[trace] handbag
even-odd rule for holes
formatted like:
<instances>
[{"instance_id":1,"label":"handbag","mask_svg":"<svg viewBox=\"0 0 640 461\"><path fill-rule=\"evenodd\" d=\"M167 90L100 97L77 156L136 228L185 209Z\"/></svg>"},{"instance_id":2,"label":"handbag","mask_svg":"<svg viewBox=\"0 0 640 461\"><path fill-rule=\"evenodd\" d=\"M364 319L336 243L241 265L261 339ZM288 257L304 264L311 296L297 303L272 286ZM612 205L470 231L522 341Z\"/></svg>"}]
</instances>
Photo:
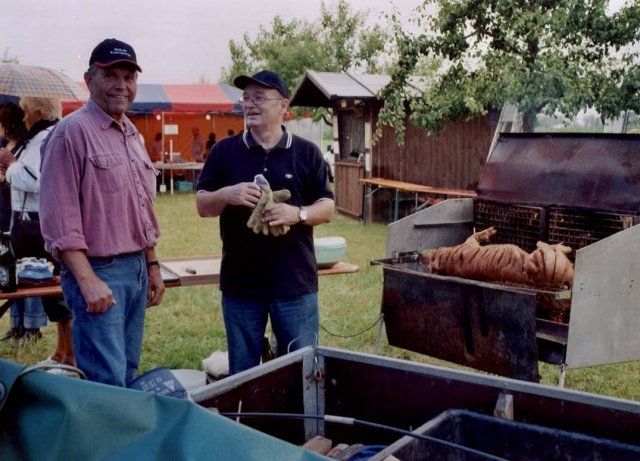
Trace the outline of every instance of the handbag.
<instances>
[{"instance_id":1,"label":"handbag","mask_svg":"<svg viewBox=\"0 0 640 461\"><path fill-rule=\"evenodd\" d=\"M12 247L16 258L20 258L32 256L39 258L50 258L49 254L44 249L45 242L41 232L39 219L31 219L29 215L25 210L27 193L25 193L22 209L14 218L10 233Z\"/></svg>"}]
</instances>

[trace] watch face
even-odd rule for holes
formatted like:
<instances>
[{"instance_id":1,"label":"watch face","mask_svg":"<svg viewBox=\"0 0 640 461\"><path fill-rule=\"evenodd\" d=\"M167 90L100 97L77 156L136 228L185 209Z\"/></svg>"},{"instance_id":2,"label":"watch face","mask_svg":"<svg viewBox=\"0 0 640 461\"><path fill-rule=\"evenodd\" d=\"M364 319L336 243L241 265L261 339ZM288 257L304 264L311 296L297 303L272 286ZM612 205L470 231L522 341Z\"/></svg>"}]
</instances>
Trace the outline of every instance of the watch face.
<instances>
[{"instance_id":1,"label":"watch face","mask_svg":"<svg viewBox=\"0 0 640 461\"><path fill-rule=\"evenodd\" d=\"M303 222L307 220L307 211L306 209L301 207L300 209L299 216L300 220Z\"/></svg>"}]
</instances>

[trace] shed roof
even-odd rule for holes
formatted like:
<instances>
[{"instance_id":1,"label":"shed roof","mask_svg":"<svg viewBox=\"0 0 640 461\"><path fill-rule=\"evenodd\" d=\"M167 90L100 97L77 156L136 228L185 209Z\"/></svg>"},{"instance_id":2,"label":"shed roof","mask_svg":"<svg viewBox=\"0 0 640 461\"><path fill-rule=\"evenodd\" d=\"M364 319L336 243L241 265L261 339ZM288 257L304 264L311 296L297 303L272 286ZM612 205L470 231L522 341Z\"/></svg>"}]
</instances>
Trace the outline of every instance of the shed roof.
<instances>
[{"instance_id":1,"label":"shed roof","mask_svg":"<svg viewBox=\"0 0 640 461\"><path fill-rule=\"evenodd\" d=\"M291 106L330 107L334 99L377 99L377 93L385 87L392 79L387 75L381 74L357 74L333 72L322 72L307 70L301 81L295 89L291 98ZM422 91L425 85L418 79L411 79L409 90L417 93Z\"/></svg>"}]
</instances>

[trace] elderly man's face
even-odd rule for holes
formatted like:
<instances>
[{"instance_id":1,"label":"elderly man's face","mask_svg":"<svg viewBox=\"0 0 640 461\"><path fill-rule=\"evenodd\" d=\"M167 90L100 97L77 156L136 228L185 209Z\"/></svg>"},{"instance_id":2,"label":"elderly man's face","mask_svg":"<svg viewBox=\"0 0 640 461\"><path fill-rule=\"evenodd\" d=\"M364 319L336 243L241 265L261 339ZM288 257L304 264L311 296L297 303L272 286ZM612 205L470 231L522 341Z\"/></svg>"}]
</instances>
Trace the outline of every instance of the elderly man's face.
<instances>
[{"instance_id":1,"label":"elderly man's face","mask_svg":"<svg viewBox=\"0 0 640 461\"><path fill-rule=\"evenodd\" d=\"M137 90L137 72L132 66L116 64L111 66L103 68L97 68L97 71L93 74L88 71L85 75L85 81L90 92L91 100L97 104L101 109L118 121L122 120L123 116L133 102L135 98Z\"/></svg>"},{"instance_id":2,"label":"elderly man's face","mask_svg":"<svg viewBox=\"0 0 640 461\"><path fill-rule=\"evenodd\" d=\"M251 84L246 86L243 93L243 109L248 127L265 127L280 126L287 108L288 100L281 95L277 90L260 86L256 84Z\"/></svg>"}]
</instances>

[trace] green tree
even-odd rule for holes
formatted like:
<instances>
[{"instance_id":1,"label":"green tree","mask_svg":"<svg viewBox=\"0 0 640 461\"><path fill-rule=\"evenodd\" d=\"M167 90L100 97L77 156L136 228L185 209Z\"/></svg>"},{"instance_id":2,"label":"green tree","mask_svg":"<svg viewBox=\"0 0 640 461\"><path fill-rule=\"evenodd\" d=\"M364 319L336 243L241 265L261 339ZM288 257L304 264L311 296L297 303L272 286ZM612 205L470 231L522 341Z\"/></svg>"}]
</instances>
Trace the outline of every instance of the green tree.
<instances>
[{"instance_id":1,"label":"green tree","mask_svg":"<svg viewBox=\"0 0 640 461\"><path fill-rule=\"evenodd\" d=\"M569 117L588 107L596 108L603 118L617 117L625 108L637 110L640 103L638 96L640 73L637 69L639 43L640 9L639 0L632 0L614 14L607 13L608 0L427 0L417 12L426 32L418 36L409 35L396 26L395 31L399 60L392 74L392 82L382 93L385 103L380 115L381 124L391 125L397 130L399 143L403 140L406 107L410 109L409 121L431 131L440 131L447 120L476 117L485 113L488 108L499 108L506 103L515 104L523 115L523 131L533 131L536 113L554 114L557 110ZM425 57L441 61L442 66L419 99L406 92L407 83Z\"/></svg>"},{"instance_id":2,"label":"green tree","mask_svg":"<svg viewBox=\"0 0 640 461\"><path fill-rule=\"evenodd\" d=\"M379 70L384 61L388 37L380 26L367 24L368 12L354 11L346 0L338 0L332 8L322 2L320 18L313 22L295 19L287 23L277 16L268 27L261 26L255 40L244 34L244 43L230 41L229 46L232 62L231 67L222 70L222 80L230 84L237 75L250 74L265 68L278 72L291 90L295 87L306 69L312 69L318 71L359 71L374 72Z\"/></svg>"}]
</instances>

